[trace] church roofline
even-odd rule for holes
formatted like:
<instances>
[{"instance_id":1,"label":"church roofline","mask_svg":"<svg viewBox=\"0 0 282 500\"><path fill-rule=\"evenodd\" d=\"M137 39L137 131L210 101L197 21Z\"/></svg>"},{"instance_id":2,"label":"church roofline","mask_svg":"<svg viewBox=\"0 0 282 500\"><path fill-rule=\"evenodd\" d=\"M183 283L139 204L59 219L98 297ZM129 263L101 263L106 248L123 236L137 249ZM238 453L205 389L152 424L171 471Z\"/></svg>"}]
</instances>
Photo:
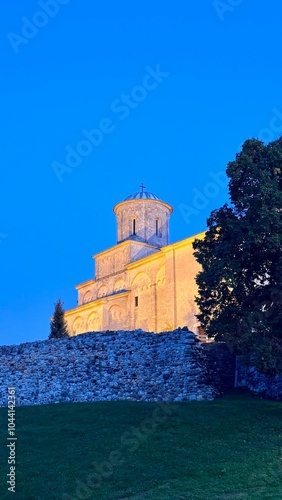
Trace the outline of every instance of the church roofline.
<instances>
[{"instance_id":1,"label":"church roofline","mask_svg":"<svg viewBox=\"0 0 282 500\"><path fill-rule=\"evenodd\" d=\"M71 315L72 313L77 312L77 314L87 311L88 309L92 311L93 309L93 304L98 305L102 304L105 300L105 298L107 302L112 299L116 300L117 296L119 297L124 296L128 296L130 292L129 290L125 290L125 291L116 292L97 299L86 303L71 309L65 311L65 316Z\"/></svg>"},{"instance_id":2,"label":"church roofline","mask_svg":"<svg viewBox=\"0 0 282 500\"><path fill-rule=\"evenodd\" d=\"M160 248L145 242L142 242L129 239L127 239L105 250L93 255L92 258L95 259L100 256L111 252L115 249L117 248L121 248L123 246L127 246L130 244L140 245L140 246L144 247L144 246L158 250L160 249Z\"/></svg>"},{"instance_id":3,"label":"church roofline","mask_svg":"<svg viewBox=\"0 0 282 500\"><path fill-rule=\"evenodd\" d=\"M118 247L125 246L129 244L136 244L144 247L145 246L159 250L152 254L127 264L124 269L133 268L139 265L140 261L144 262L146 261L153 260L160 257L160 252L166 253L172 249L179 248L188 244L192 244L195 239L203 239L207 231L204 231L189 237L159 248L149 244L131 240L127 240L120 243L112 247L92 256L94 259L104 254L108 253L112 251ZM75 286L75 289L78 290L94 283L100 280L91 279L86 281ZM119 271L113 274L118 274L121 272Z\"/></svg>"},{"instance_id":4,"label":"church roofline","mask_svg":"<svg viewBox=\"0 0 282 500\"><path fill-rule=\"evenodd\" d=\"M184 247L188 244L191 245L195 239L203 239L207 231L203 231L205 232L198 233L185 239L183 239L160 248L160 252L165 253L169 252L173 249ZM160 257L160 253L155 253L140 259L128 264L126 267L127 269L131 269L138 266L142 261L142 263L151 261Z\"/></svg>"},{"instance_id":5,"label":"church roofline","mask_svg":"<svg viewBox=\"0 0 282 500\"><path fill-rule=\"evenodd\" d=\"M170 212L170 215L173 211L173 207L169 204L161 200L144 198L133 198L135 199L125 200L117 203L113 208L114 213L116 213L117 209L122 205L130 204L135 203L144 203L144 202L148 203L161 204L161 205L166 207Z\"/></svg>"},{"instance_id":6,"label":"church roofline","mask_svg":"<svg viewBox=\"0 0 282 500\"><path fill-rule=\"evenodd\" d=\"M183 246L185 246L187 243L192 244L195 239L204 239L204 237L206 233L206 231L205 231L198 233L189 237L170 244L161 248L161 250L165 252L167 248L168 251L170 247L177 248Z\"/></svg>"},{"instance_id":7,"label":"church roofline","mask_svg":"<svg viewBox=\"0 0 282 500\"><path fill-rule=\"evenodd\" d=\"M93 303L96 302L94 303L102 302L102 298L101 300L100 298L95 301L87 302L87 303L65 311L65 316L71 315L72 313L77 312L78 315L81 312L87 311L89 309L91 312L93 308Z\"/></svg>"},{"instance_id":8,"label":"church roofline","mask_svg":"<svg viewBox=\"0 0 282 500\"><path fill-rule=\"evenodd\" d=\"M93 279L89 279L91 280L88 280L75 286L75 290L76 288L77 290L84 287L85 286L89 284L89 285L93 284L95 280Z\"/></svg>"}]
</instances>

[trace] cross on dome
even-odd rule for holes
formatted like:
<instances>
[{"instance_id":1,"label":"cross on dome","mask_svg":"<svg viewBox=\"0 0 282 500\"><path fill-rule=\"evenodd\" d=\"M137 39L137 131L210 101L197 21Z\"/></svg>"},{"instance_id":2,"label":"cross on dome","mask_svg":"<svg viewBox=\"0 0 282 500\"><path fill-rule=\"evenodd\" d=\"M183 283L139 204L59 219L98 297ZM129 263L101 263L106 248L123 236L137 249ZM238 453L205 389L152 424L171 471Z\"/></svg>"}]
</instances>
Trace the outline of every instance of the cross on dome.
<instances>
[{"instance_id":1,"label":"cross on dome","mask_svg":"<svg viewBox=\"0 0 282 500\"><path fill-rule=\"evenodd\" d=\"M161 201L159 197L152 193L145 191L146 186L145 186L143 182L139 187L142 189L138 192L132 194L126 198L125 199L124 201L134 200L137 199L141 199L145 200L147 199L152 200Z\"/></svg>"}]
</instances>

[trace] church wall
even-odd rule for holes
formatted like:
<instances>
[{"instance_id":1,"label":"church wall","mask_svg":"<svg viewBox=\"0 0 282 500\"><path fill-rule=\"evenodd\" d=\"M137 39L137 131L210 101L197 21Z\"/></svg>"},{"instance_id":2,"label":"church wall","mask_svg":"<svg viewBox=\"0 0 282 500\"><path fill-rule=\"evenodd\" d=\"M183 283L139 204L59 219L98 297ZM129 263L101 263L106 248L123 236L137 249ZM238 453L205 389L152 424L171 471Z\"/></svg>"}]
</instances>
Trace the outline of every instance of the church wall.
<instances>
[{"instance_id":1,"label":"church wall","mask_svg":"<svg viewBox=\"0 0 282 500\"><path fill-rule=\"evenodd\" d=\"M218 393L211 382L207 383L206 363L203 349L194 335L186 329L167 332L157 335L140 331L119 331L90 333L66 339L56 339L11 346L0 346L0 406L7 406L7 386L15 387L17 406L65 402L119 400L170 401L211 400Z\"/></svg>"},{"instance_id":2,"label":"church wall","mask_svg":"<svg viewBox=\"0 0 282 500\"><path fill-rule=\"evenodd\" d=\"M193 250L190 241L179 246L170 246L162 250L159 255L154 257L151 261L145 262L136 268L134 268L134 273L145 272L150 276L150 290L140 296L138 312L133 316L136 318L131 327L140 327L140 321L147 322L148 330L157 332L169 330L173 329L179 326L187 326L191 329L197 331L198 322L194 315L198 312L194 297L197 292L197 286L195 280L195 276L200 268L193 255ZM134 313L134 302L132 298L132 307ZM133 274L133 268L129 271Z\"/></svg>"},{"instance_id":3,"label":"church wall","mask_svg":"<svg viewBox=\"0 0 282 500\"><path fill-rule=\"evenodd\" d=\"M146 257L154 253L156 253L160 250L158 250L149 246L131 243L130 248L130 262L133 262Z\"/></svg>"},{"instance_id":4,"label":"church wall","mask_svg":"<svg viewBox=\"0 0 282 500\"><path fill-rule=\"evenodd\" d=\"M197 287L195 277L200 270L200 266L195 259L193 255L193 249L191 244L178 247L175 251L175 279L176 287L175 285L176 295L176 326L183 326L187 325L192 331L196 331L196 327L199 323L195 317L198 311L194 298L197 294Z\"/></svg>"},{"instance_id":5,"label":"church wall","mask_svg":"<svg viewBox=\"0 0 282 500\"><path fill-rule=\"evenodd\" d=\"M194 298L197 292L195 277L200 268L193 256L193 251L190 239L179 244L163 247L158 253L147 259L142 259L128 265L126 270L97 280L94 284L94 293L98 301L89 304L91 311L96 310L96 304L103 300L99 306L101 310L99 326L103 330L119 328L126 329L132 329L141 328L146 331L158 332L171 330L180 326L187 326L193 331L197 332L198 321L195 317L197 310ZM74 330L78 333L83 333L90 330L82 330L82 326L87 324L89 311L85 312L78 308L65 315L70 325L70 331L73 332L73 324L74 316L79 316ZM126 301L121 304L119 294L123 291L129 291ZM119 306L110 310L113 305ZM130 247L135 244L130 242Z\"/></svg>"},{"instance_id":6,"label":"church wall","mask_svg":"<svg viewBox=\"0 0 282 500\"><path fill-rule=\"evenodd\" d=\"M86 327L86 332L93 331L98 331L102 329L102 309L101 304L100 306L96 306L95 310L87 314Z\"/></svg>"},{"instance_id":7,"label":"church wall","mask_svg":"<svg viewBox=\"0 0 282 500\"><path fill-rule=\"evenodd\" d=\"M65 314L65 318L67 322L69 334L72 336L78 335L86 332L93 331L101 331L103 323L103 305L99 302L94 304L89 304L85 305Z\"/></svg>"},{"instance_id":8,"label":"church wall","mask_svg":"<svg viewBox=\"0 0 282 500\"><path fill-rule=\"evenodd\" d=\"M165 249L165 281L166 285L165 296L165 315L162 319L168 330L173 330L176 326L176 313L175 290L175 253L174 249L170 247L169 249Z\"/></svg>"},{"instance_id":9,"label":"church wall","mask_svg":"<svg viewBox=\"0 0 282 500\"><path fill-rule=\"evenodd\" d=\"M124 271L129 263L146 257L159 251L159 250L146 244L142 244L132 241L126 241L114 247L110 251L106 251L100 254L96 258L96 281L94 284L95 288L95 283L115 274Z\"/></svg>"},{"instance_id":10,"label":"church wall","mask_svg":"<svg viewBox=\"0 0 282 500\"><path fill-rule=\"evenodd\" d=\"M130 250L128 245L115 246L111 251L107 251L96 257L96 279L99 280L105 277L121 271L125 269L126 265L130 260Z\"/></svg>"},{"instance_id":11,"label":"church wall","mask_svg":"<svg viewBox=\"0 0 282 500\"><path fill-rule=\"evenodd\" d=\"M126 329L130 328L130 308L129 304L130 300L130 295L122 293L122 294L117 293L117 294L110 297L104 300L103 305L103 330L112 330L121 328Z\"/></svg>"},{"instance_id":12,"label":"church wall","mask_svg":"<svg viewBox=\"0 0 282 500\"><path fill-rule=\"evenodd\" d=\"M131 329L140 328L146 331L154 331L153 314L154 303L153 302L153 298L152 279L148 272L149 270L148 268L145 272L140 269L135 274L131 282ZM135 302L136 298L138 301L138 305L136 306Z\"/></svg>"},{"instance_id":13,"label":"church wall","mask_svg":"<svg viewBox=\"0 0 282 500\"><path fill-rule=\"evenodd\" d=\"M170 331L173 327L169 322L167 315L168 309L172 308L173 306L171 298L168 295L166 285L166 267L163 263L159 268L156 275L156 283L155 287L156 297L156 332L163 331Z\"/></svg>"},{"instance_id":14,"label":"church wall","mask_svg":"<svg viewBox=\"0 0 282 500\"><path fill-rule=\"evenodd\" d=\"M84 284L83 286L79 287L78 292L78 305L81 305L89 302L96 299L96 295L95 284L94 280L89 281Z\"/></svg>"},{"instance_id":15,"label":"church wall","mask_svg":"<svg viewBox=\"0 0 282 500\"><path fill-rule=\"evenodd\" d=\"M128 272L130 277L129 279L131 291L131 328L141 328L147 331L159 332L162 328L158 328L157 293L158 293L156 283L158 271L165 263L165 258L162 252L160 253L154 256L152 260L141 262L140 261L138 266L129 266ZM135 297L138 297L138 307L135 306ZM147 281L143 278L147 275ZM162 304L163 309L166 307ZM164 295L160 298L164 299Z\"/></svg>"},{"instance_id":16,"label":"church wall","mask_svg":"<svg viewBox=\"0 0 282 500\"><path fill-rule=\"evenodd\" d=\"M121 271L123 272L118 272L95 281L94 281L92 286L86 285L85 287L78 289L78 304L81 305L97 300L112 294L128 288L126 276L126 271Z\"/></svg>"},{"instance_id":17,"label":"church wall","mask_svg":"<svg viewBox=\"0 0 282 500\"><path fill-rule=\"evenodd\" d=\"M95 331L109 329L111 324L113 324L113 320L110 320L111 316L107 304L113 302L119 304L121 299L119 294L128 289L128 282L126 272L122 272L104 278L95 282L93 287L94 291L91 292L95 299L72 310L66 312L65 316L70 334L73 335L87 332L88 331ZM121 305L124 310L123 314L118 316L124 318L123 323L125 328L129 327L130 322L129 307L126 301L126 305ZM89 328L89 315L96 311L98 317L95 323L95 327ZM116 322L114 327L117 327Z\"/></svg>"}]
</instances>

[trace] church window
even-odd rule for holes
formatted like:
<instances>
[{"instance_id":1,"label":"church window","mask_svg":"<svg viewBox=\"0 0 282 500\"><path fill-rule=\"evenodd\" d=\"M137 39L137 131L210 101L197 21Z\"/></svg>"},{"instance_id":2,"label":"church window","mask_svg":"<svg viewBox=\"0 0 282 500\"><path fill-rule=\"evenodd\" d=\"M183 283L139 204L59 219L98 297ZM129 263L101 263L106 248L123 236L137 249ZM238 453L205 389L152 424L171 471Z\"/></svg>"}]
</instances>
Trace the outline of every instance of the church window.
<instances>
[{"instance_id":1,"label":"church window","mask_svg":"<svg viewBox=\"0 0 282 500\"><path fill-rule=\"evenodd\" d=\"M135 307L138 307L139 303L139 297L137 296L135 296Z\"/></svg>"},{"instance_id":2,"label":"church window","mask_svg":"<svg viewBox=\"0 0 282 500\"><path fill-rule=\"evenodd\" d=\"M132 223L132 234L135 235L136 235L136 220L137 219L133 218Z\"/></svg>"},{"instance_id":3,"label":"church window","mask_svg":"<svg viewBox=\"0 0 282 500\"><path fill-rule=\"evenodd\" d=\"M162 237L162 222L160 217L159 216L156 220L156 235L160 237Z\"/></svg>"}]
</instances>

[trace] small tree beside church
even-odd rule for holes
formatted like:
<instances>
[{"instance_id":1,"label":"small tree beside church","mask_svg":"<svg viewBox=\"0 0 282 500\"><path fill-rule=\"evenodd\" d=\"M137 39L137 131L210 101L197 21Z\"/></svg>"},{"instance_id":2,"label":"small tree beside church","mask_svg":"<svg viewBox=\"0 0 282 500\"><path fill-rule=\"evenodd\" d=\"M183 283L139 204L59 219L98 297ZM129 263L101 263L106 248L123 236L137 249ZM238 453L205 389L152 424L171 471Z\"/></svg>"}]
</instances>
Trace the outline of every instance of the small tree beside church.
<instances>
[{"instance_id":1,"label":"small tree beside church","mask_svg":"<svg viewBox=\"0 0 282 500\"><path fill-rule=\"evenodd\" d=\"M55 304L54 314L50 324L50 330L49 339L58 338L64 338L69 337L69 334L66 321L65 320L63 305L63 304L60 298Z\"/></svg>"}]
</instances>

